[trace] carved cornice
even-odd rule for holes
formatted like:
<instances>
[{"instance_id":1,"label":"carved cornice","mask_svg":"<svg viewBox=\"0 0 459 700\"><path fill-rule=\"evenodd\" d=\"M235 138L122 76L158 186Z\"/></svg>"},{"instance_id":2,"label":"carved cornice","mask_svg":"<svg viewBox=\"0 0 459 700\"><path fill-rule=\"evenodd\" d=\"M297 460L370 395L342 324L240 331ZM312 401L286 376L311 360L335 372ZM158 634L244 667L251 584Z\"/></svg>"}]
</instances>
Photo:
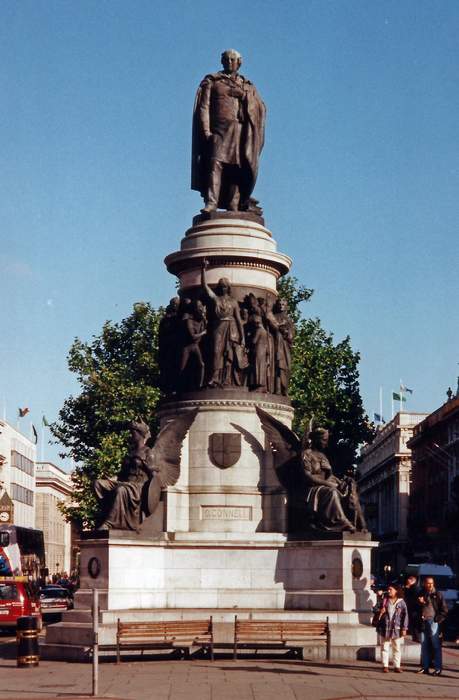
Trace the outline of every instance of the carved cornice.
<instances>
[{"instance_id":1,"label":"carved cornice","mask_svg":"<svg viewBox=\"0 0 459 700\"><path fill-rule=\"evenodd\" d=\"M260 400L240 399L226 399L197 399L173 402L168 403L167 405L159 409L158 414L161 418L170 414L176 414L177 410L184 409L188 409L197 407L203 410L213 410L216 408L224 408L230 410L238 411L242 408L254 408L260 405L267 410L271 410L286 413L293 416L295 410L290 406L283 404Z\"/></svg>"},{"instance_id":2,"label":"carved cornice","mask_svg":"<svg viewBox=\"0 0 459 700\"><path fill-rule=\"evenodd\" d=\"M286 491L280 486L253 488L247 487L223 485L215 486L190 486L179 487L181 486L170 486L162 489L169 494L207 494L226 494L246 496L286 495Z\"/></svg>"},{"instance_id":3,"label":"carved cornice","mask_svg":"<svg viewBox=\"0 0 459 700\"><path fill-rule=\"evenodd\" d=\"M289 271L292 261L288 256L274 251L268 251L257 249L232 249L226 246L220 250L216 247L206 248L186 249L169 254L165 259L165 263L169 272L176 274L193 269L200 269L203 258L208 259L211 267L240 267L250 269L258 269L266 271L277 276L285 274Z\"/></svg>"}]
</instances>

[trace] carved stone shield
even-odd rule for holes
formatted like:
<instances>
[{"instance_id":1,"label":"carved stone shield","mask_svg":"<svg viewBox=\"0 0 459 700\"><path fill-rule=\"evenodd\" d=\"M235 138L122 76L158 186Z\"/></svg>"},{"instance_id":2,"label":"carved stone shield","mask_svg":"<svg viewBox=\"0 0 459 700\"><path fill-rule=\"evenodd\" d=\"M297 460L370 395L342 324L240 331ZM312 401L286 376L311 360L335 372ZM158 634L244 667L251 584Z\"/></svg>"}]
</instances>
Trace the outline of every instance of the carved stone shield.
<instances>
[{"instance_id":1,"label":"carved stone shield","mask_svg":"<svg viewBox=\"0 0 459 700\"><path fill-rule=\"evenodd\" d=\"M241 455L241 433L214 433L209 436L209 455L211 460L214 465L222 469L228 468L236 464Z\"/></svg>"}]
</instances>

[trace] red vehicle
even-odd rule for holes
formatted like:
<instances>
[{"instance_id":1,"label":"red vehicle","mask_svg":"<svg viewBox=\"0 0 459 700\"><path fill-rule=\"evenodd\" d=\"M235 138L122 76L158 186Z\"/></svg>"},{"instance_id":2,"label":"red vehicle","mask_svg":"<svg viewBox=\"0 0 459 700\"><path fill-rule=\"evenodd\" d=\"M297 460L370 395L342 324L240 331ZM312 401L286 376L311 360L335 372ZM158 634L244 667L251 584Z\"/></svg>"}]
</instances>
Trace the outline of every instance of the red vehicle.
<instances>
[{"instance_id":1,"label":"red vehicle","mask_svg":"<svg viewBox=\"0 0 459 700\"><path fill-rule=\"evenodd\" d=\"M38 618L38 628L41 629L42 625L42 619L40 602L26 576L7 576L5 577L0 577L0 628L7 627L16 627L17 619L22 616L32 616Z\"/></svg>"}]
</instances>

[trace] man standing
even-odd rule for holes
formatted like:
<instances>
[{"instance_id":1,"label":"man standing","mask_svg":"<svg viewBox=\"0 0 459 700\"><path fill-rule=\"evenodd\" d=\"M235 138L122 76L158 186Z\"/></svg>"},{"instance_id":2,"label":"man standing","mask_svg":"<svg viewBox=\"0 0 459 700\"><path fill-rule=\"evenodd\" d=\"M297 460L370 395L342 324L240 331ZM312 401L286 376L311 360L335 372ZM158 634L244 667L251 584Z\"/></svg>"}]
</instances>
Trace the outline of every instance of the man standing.
<instances>
[{"instance_id":1,"label":"man standing","mask_svg":"<svg viewBox=\"0 0 459 700\"><path fill-rule=\"evenodd\" d=\"M243 57L232 48L222 54L223 71L207 75L201 83L196 96L193 121L192 172L192 188L201 192L205 202L202 212L208 214L219 208L235 211L250 211L262 213L250 196L256 183L259 157L264 143L265 106L253 84L238 73Z\"/></svg>"},{"instance_id":2,"label":"man standing","mask_svg":"<svg viewBox=\"0 0 459 700\"><path fill-rule=\"evenodd\" d=\"M429 674L431 648L433 652L434 662L435 669L433 675L440 676L442 669L442 652L440 634L440 626L446 618L448 611L443 595L435 589L435 580L431 577L426 577L423 584L423 589L418 599L418 608L421 636L421 663L422 667L417 673Z\"/></svg>"}]
</instances>

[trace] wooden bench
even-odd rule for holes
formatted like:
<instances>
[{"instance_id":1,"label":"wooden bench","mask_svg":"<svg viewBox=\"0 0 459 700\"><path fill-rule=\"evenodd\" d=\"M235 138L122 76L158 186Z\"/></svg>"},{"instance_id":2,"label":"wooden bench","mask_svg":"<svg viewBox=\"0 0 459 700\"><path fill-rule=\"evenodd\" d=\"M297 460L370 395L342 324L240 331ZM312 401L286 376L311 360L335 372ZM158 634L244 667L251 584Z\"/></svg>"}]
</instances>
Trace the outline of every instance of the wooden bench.
<instances>
[{"instance_id":1,"label":"wooden bench","mask_svg":"<svg viewBox=\"0 0 459 700\"><path fill-rule=\"evenodd\" d=\"M330 662L331 638L328 617L323 621L288 621L266 620L240 620L235 615L233 659L237 659L238 648L253 649L292 649L301 647L311 641L320 641L326 645L326 659Z\"/></svg>"},{"instance_id":2,"label":"wooden bench","mask_svg":"<svg viewBox=\"0 0 459 700\"><path fill-rule=\"evenodd\" d=\"M121 659L121 649L140 650L149 649L188 649L193 646L209 649L211 661L214 657L213 650L213 627L212 616L208 619L200 620L160 621L156 622L122 622L118 618L117 625L116 652L118 664Z\"/></svg>"}]
</instances>

